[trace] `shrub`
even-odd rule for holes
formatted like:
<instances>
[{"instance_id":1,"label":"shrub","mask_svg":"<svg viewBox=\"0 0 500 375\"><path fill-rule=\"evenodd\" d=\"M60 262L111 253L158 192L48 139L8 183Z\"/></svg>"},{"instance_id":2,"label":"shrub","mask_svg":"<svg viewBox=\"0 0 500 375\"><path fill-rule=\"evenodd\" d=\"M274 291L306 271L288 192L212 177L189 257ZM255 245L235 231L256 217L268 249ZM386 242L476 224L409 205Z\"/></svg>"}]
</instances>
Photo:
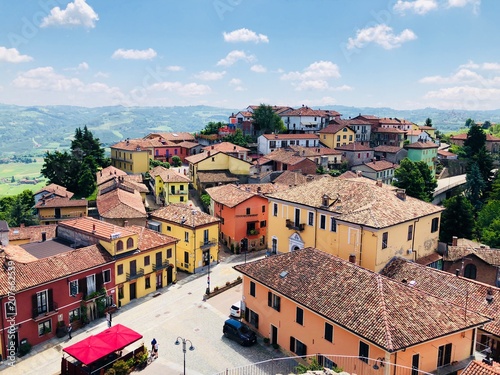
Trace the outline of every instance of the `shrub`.
<instances>
[{"instance_id":1,"label":"shrub","mask_svg":"<svg viewBox=\"0 0 500 375\"><path fill-rule=\"evenodd\" d=\"M264 337L263 339L264 343L269 344L270 343L270 339L268 337Z\"/></svg>"},{"instance_id":2,"label":"shrub","mask_svg":"<svg viewBox=\"0 0 500 375\"><path fill-rule=\"evenodd\" d=\"M128 361L126 362L123 360L119 360L114 363L113 368L115 372L116 375L126 375L128 372L130 368Z\"/></svg>"},{"instance_id":3,"label":"shrub","mask_svg":"<svg viewBox=\"0 0 500 375\"><path fill-rule=\"evenodd\" d=\"M105 375L116 375L116 371L112 368L108 369L104 374Z\"/></svg>"},{"instance_id":4,"label":"shrub","mask_svg":"<svg viewBox=\"0 0 500 375\"><path fill-rule=\"evenodd\" d=\"M279 349L279 344L275 343L272 344L272 345L274 349Z\"/></svg>"},{"instance_id":5,"label":"shrub","mask_svg":"<svg viewBox=\"0 0 500 375\"><path fill-rule=\"evenodd\" d=\"M29 353L32 347L30 343L26 342L19 346L19 356L21 357Z\"/></svg>"}]
</instances>

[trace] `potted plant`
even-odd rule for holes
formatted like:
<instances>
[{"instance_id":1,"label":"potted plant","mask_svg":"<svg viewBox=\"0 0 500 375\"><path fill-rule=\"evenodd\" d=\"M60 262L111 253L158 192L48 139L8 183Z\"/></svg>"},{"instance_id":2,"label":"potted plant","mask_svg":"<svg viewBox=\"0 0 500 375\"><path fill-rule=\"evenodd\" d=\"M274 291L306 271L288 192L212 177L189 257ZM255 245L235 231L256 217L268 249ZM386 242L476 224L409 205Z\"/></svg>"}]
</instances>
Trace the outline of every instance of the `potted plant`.
<instances>
[{"instance_id":1,"label":"potted plant","mask_svg":"<svg viewBox=\"0 0 500 375\"><path fill-rule=\"evenodd\" d=\"M270 345L270 341L269 337L264 337L263 340L264 344L269 345Z\"/></svg>"},{"instance_id":2,"label":"potted plant","mask_svg":"<svg viewBox=\"0 0 500 375\"><path fill-rule=\"evenodd\" d=\"M57 324L56 332L56 336L59 338L61 338L65 336L67 332L66 326L64 322L65 321L58 321Z\"/></svg>"}]
</instances>

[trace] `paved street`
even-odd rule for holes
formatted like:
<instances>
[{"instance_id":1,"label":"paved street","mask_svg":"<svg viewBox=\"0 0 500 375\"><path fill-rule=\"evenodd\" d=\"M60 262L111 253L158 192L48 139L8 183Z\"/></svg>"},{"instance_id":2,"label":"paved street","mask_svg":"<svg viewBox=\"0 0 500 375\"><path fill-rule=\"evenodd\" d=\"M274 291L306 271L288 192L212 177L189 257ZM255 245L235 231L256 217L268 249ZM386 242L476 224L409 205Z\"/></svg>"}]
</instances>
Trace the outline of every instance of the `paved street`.
<instances>
[{"instance_id":1,"label":"paved street","mask_svg":"<svg viewBox=\"0 0 500 375\"><path fill-rule=\"evenodd\" d=\"M173 345L178 336L191 340L196 350L186 352L186 373L194 375L199 374L214 374L232 368L267 360L274 357L283 356L280 352L262 344L261 338L259 344L249 348L242 347L238 344L223 337L222 332L223 321L228 317L230 305L241 298L242 287L239 285L219 295L203 301L203 296L207 283L207 274L193 275L180 279L178 283L163 290L161 295L154 298L150 296L134 301L113 315L113 324L120 323L144 335L144 342L148 346L153 337L157 339L159 346L159 358L140 373L145 374L183 374L183 356L182 345ZM54 338L47 343L33 348L32 352L37 353L19 360L13 368L0 367L9 374L38 375L46 375L59 374L62 349L106 328L105 319L74 332L72 340ZM222 286L228 281L236 280L238 273L231 267L244 261L244 255L228 255L219 265L211 267L211 287ZM262 252L247 255L247 261L264 256Z\"/></svg>"}]
</instances>

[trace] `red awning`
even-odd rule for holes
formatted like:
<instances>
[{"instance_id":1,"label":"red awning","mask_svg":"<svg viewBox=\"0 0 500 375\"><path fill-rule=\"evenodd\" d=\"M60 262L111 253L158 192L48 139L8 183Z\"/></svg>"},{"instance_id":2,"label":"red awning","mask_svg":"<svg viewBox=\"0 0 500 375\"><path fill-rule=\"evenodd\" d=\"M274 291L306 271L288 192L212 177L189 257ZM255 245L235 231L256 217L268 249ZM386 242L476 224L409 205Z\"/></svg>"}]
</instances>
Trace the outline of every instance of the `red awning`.
<instances>
[{"instance_id":1,"label":"red awning","mask_svg":"<svg viewBox=\"0 0 500 375\"><path fill-rule=\"evenodd\" d=\"M116 325L96 335L91 336L79 342L65 348L62 350L84 364L88 365L100 359L105 357L114 352L120 350L144 337L136 332L120 324L116 324Z\"/></svg>"}]
</instances>

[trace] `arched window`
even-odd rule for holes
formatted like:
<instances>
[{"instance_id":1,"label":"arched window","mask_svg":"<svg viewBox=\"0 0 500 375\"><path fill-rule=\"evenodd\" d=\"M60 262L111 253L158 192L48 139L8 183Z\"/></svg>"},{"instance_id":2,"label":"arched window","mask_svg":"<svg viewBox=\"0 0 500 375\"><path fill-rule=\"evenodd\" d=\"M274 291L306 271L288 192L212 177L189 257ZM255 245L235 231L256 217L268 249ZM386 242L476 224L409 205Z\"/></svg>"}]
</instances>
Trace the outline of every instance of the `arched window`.
<instances>
[{"instance_id":1,"label":"arched window","mask_svg":"<svg viewBox=\"0 0 500 375\"><path fill-rule=\"evenodd\" d=\"M116 244L116 250L119 251L123 250L123 242L122 240L118 240Z\"/></svg>"},{"instance_id":2,"label":"arched window","mask_svg":"<svg viewBox=\"0 0 500 375\"><path fill-rule=\"evenodd\" d=\"M476 279L477 268L476 267L474 264L467 264L464 271L464 277L471 279Z\"/></svg>"},{"instance_id":3,"label":"arched window","mask_svg":"<svg viewBox=\"0 0 500 375\"><path fill-rule=\"evenodd\" d=\"M134 242L132 238L128 238L127 241L127 249L129 249L133 247L134 246Z\"/></svg>"}]
</instances>

